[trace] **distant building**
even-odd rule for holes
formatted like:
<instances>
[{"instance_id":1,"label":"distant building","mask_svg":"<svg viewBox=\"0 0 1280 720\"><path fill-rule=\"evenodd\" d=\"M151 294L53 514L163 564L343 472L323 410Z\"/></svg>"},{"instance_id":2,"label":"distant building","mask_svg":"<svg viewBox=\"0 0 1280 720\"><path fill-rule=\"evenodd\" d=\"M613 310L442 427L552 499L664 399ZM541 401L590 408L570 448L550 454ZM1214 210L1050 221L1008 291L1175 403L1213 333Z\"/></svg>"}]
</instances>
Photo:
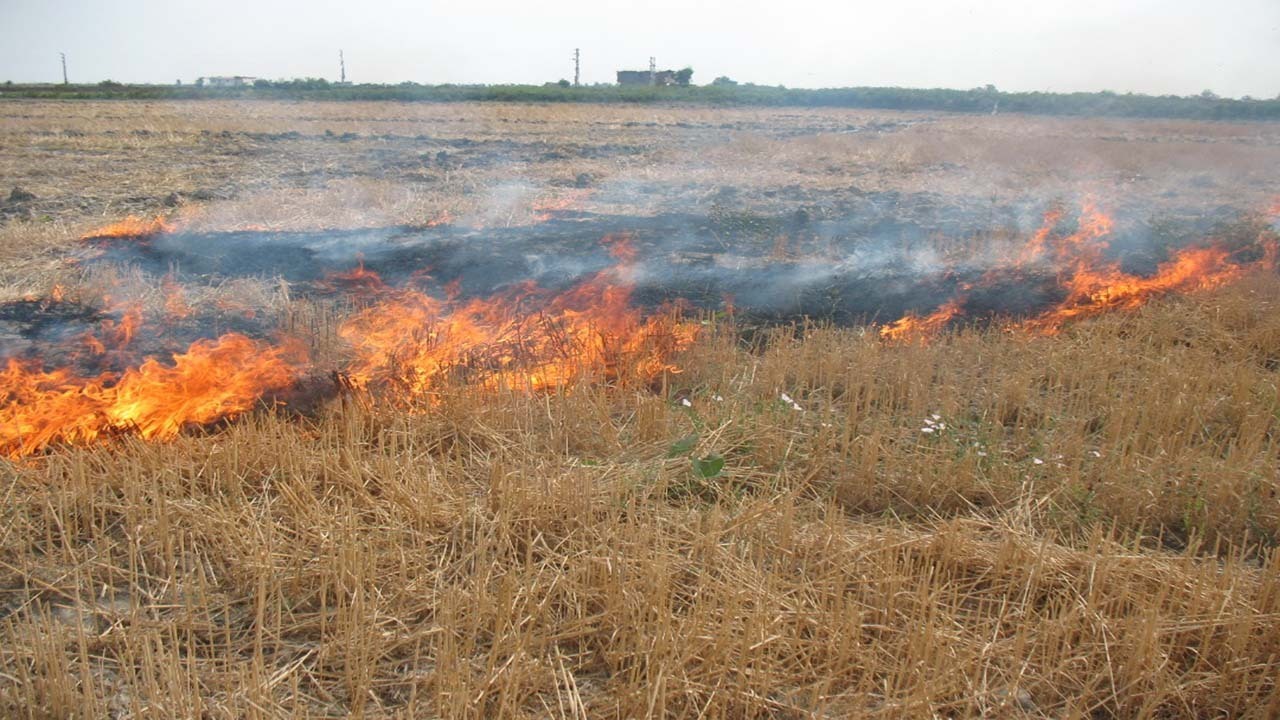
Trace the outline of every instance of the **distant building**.
<instances>
[{"instance_id":1,"label":"distant building","mask_svg":"<svg viewBox=\"0 0 1280 720\"><path fill-rule=\"evenodd\" d=\"M242 87L252 85L256 78L248 76L210 76L198 78L197 85L202 85L208 87Z\"/></svg>"},{"instance_id":2,"label":"distant building","mask_svg":"<svg viewBox=\"0 0 1280 720\"><path fill-rule=\"evenodd\" d=\"M676 84L675 71L668 70L658 71L637 71L621 70L616 72L618 85L629 86L671 86Z\"/></svg>"}]
</instances>

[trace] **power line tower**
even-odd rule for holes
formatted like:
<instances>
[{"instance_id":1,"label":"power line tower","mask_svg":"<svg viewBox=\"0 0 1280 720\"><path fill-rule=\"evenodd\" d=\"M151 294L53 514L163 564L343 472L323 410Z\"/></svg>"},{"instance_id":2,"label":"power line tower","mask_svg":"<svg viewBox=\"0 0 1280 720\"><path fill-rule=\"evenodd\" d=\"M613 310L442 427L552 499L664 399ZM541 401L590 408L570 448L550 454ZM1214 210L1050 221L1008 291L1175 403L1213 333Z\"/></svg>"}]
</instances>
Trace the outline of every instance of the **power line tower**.
<instances>
[{"instance_id":1,"label":"power line tower","mask_svg":"<svg viewBox=\"0 0 1280 720\"><path fill-rule=\"evenodd\" d=\"M65 52L60 52L61 61L63 77L63 85L69 85L66 62L66 56Z\"/></svg>"},{"instance_id":2,"label":"power line tower","mask_svg":"<svg viewBox=\"0 0 1280 720\"><path fill-rule=\"evenodd\" d=\"M346 84L345 66L345 62L343 52L340 48L339 54L340 66L340 84Z\"/></svg>"},{"instance_id":3,"label":"power line tower","mask_svg":"<svg viewBox=\"0 0 1280 720\"><path fill-rule=\"evenodd\" d=\"M573 84L575 88L580 86L580 49L575 47L574 56L574 64L575 68Z\"/></svg>"},{"instance_id":4,"label":"power line tower","mask_svg":"<svg viewBox=\"0 0 1280 720\"><path fill-rule=\"evenodd\" d=\"M649 85L653 86L656 85L656 57L651 56L649 60Z\"/></svg>"}]
</instances>

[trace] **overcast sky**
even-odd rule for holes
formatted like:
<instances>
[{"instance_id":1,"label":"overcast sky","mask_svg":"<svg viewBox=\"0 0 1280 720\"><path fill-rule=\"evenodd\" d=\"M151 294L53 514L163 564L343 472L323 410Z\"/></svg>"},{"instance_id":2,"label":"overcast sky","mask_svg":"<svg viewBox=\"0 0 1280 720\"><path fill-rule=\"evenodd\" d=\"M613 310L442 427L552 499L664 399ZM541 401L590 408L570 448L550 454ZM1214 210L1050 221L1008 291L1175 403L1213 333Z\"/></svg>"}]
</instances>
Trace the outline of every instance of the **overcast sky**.
<instances>
[{"instance_id":1,"label":"overcast sky","mask_svg":"<svg viewBox=\"0 0 1280 720\"><path fill-rule=\"evenodd\" d=\"M582 48L582 82L613 82L616 69L645 69L652 54L661 68L693 67L698 85L723 74L741 81L802 87L873 85L968 88L991 83L1005 90L1100 91L1193 94L1209 88L1224 96L1276 97L1280 92L1280 0L887 0L863 2L685 0L636 3L616 0L413 2L406 0L318 0L290 2L232 0L0 0L0 82L60 82L59 51L66 51L71 82L189 82L202 75L247 75L274 79L311 76L338 79L338 48L345 50L349 80L359 82L539 83L573 77L572 49Z\"/></svg>"}]
</instances>

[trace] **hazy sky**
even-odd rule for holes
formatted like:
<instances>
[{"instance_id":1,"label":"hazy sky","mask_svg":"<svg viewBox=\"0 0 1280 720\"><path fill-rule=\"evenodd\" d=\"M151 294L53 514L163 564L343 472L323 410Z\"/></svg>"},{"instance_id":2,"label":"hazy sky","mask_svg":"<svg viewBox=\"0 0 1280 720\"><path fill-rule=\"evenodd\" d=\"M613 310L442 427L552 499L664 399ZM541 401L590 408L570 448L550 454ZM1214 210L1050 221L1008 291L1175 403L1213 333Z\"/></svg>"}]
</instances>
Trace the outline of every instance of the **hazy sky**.
<instances>
[{"instance_id":1,"label":"hazy sky","mask_svg":"<svg viewBox=\"0 0 1280 720\"><path fill-rule=\"evenodd\" d=\"M358 82L538 83L572 77L572 50L582 48L582 82L612 82L617 69L645 69L652 54L661 68L694 67L696 84L724 74L738 80L801 87L876 85L967 88L992 83L1005 90L1100 90L1192 94L1208 88L1226 96L1276 97L1280 92L1280 0L970 0L886 0L862 2L684 0L637 3L614 0L418 2L392 0L284 2L233 0L42 0L0 0L0 81L60 81L59 50L67 53L71 81L190 82L200 75L247 75L271 78L338 77L338 48L345 50L349 79Z\"/></svg>"}]
</instances>

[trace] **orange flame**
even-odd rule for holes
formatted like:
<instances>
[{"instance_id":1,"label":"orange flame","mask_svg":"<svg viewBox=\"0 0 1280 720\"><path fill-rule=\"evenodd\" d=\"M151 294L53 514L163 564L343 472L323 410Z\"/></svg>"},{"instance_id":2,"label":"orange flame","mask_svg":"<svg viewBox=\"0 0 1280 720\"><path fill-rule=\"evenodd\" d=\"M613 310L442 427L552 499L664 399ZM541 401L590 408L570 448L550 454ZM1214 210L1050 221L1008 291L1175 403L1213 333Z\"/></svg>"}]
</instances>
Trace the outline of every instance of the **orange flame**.
<instances>
[{"instance_id":1,"label":"orange flame","mask_svg":"<svg viewBox=\"0 0 1280 720\"><path fill-rule=\"evenodd\" d=\"M546 222L554 218L556 214L578 206L593 193L588 189L572 190L558 198L544 198L534 202L532 206L533 220L537 223Z\"/></svg>"},{"instance_id":2,"label":"orange flame","mask_svg":"<svg viewBox=\"0 0 1280 720\"><path fill-rule=\"evenodd\" d=\"M85 234L81 239L137 237L149 236L166 232L173 232L177 226L167 220L162 216L157 216L151 220L147 220L130 215L119 221Z\"/></svg>"},{"instance_id":3,"label":"orange flame","mask_svg":"<svg viewBox=\"0 0 1280 720\"><path fill-rule=\"evenodd\" d=\"M1048 238L1061 219L1063 212L1056 207L1046 212L1041 226L1022 250L1015 261L1016 265L1024 265L1042 256L1047 248Z\"/></svg>"},{"instance_id":4,"label":"orange flame","mask_svg":"<svg viewBox=\"0 0 1280 720\"><path fill-rule=\"evenodd\" d=\"M963 300L958 298L947 302L929 315L921 316L910 313L880 328L879 333L883 339L897 341L926 338L937 334L955 318L963 312Z\"/></svg>"},{"instance_id":5,"label":"orange flame","mask_svg":"<svg viewBox=\"0 0 1280 720\"><path fill-rule=\"evenodd\" d=\"M171 438L187 425L200 425L241 414L253 408L266 393L290 387L295 377L295 366L288 356L297 350L288 345L274 347L231 332L215 340L198 340L185 352L173 356L171 366L151 358L117 376L111 373L81 378L65 367L47 372L11 358L0 374L0 451L12 457L28 455L56 442L86 442L104 435L128 431L146 438Z\"/></svg>"},{"instance_id":6,"label":"orange flame","mask_svg":"<svg viewBox=\"0 0 1280 720\"><path fill-rule=\"evenodd\" d=\"M446 210L441 212L438 216L428 221L425 225L427 227L435 227L443 225L448 225L454 223L454 216L450 211Z\"/></svg>"},{"instance_id":7,"label":"orange flame","mask_svg":"<svg viewBox=\"0 0 1280 720\"><path fill-rule=\"evenodd\" d=\"M356 389L385 390L396 403L428 400L452 381L464 381L484 389L534 391L563 387L588 376L618 383L650 382L668 372L678 372L675 355L696 341L698 326L682 320L677 309L647 317L631 304L633 270L637 254L628 235L603 238L617 264L558 294L525 282L489 298L464 299L460 284L445 286L443 299L412 289L394 289L363 265L326 280L335 290L366 296L370 304L341 324L338 333L351 351L344 373ZM293 342L269 343L231 332L214 340L198 340L166 362L129 351L145 319L140 304L102 298L114 316L78 340L92 359L106 362L83 374L67 367L49 370L35 361L9 359L0 366L0 454L18 458L58 443L83 442L127 431L152 440L172 437L188 425L201 425L248 412L265 396L294 387L308 360ZM1105 256L1114 222L1104 213L1086 203L1075 231L1059 238L1054 232L1063 213L1054 209L1022 248L929 314L910 314L878 329L882 338L892 341L931 337L963 315L973 289L1043 265L1054 269L1063 300L1037 316L1014 325L1035 332L1054 334L1067 322L1105 312L1135 308L1158 294L1215 288L1236 279L1253 267L1275 266L1280 249L1269 230L1258 242L1263 258L1245 263L1220 246L1178 250L1150 276L1131 275ZM160 219L148 223L131 219L99 231L91 237L140 236L172 229ZM164 279L166 317L181 318L193 313L175 279ZM83 359L81 347L69 351L69 356ZM95 374L100 367L128 368ZM1280 200L1269 211L1280 218Z\"/></svg>"},{"instance_id":8,"label":"orange flame","mask_svg":"<svg viewBox=\"0 0 1280 720\"><path fill-rule=\"evenodd\" d=\"M444 300L410 289L393 289L364 266L329 278L337 288L366 295L371 304L342 324L338 330L353 354L344 374L356 388L385 390L396 403L429 397L451 378L487 388L535 391L560 387L588 375L612 381L650 381L665 372L678 372L673 355L695 341L697 325L681 321L676 310L647 318L630 305L631 289L626 282L635 253L626 236L604 239L619 264L557 295L528 282L491 298L463 300L460 285L447 286ZM201 425L247 412L268 395L293 388L309 362L296 341L273 344L230 332L214 340L198 340L166 362L130 349L145 320L141 304L104 297L101 303L113 314L95 330L59 349L70 365L52 369L32 360L0 360L0 455L22 457L56 444L88 442L104 436L131 433L150 439L171 438L187 425ZM191 312L174 277L164 279L165 321ZM91 363L90 367L128 368L124 370L79 372L70 366Z\"/></svg>"},{"instance_id":9,"label":"orange flame","mask_svg":"<svg viewBox=\"0 0 1280 720\"><path fill-rule=\"evenodd\" d=\"M1105 257L1114 221L1090 202L1086 202L1074 233L1055 239L1052 234L1063 213L1055 208L1046 213L1043 224L1013 257L991 269L972 285L962 286L962 292L925 317L912 313L879 328L880 336L887 340L922 339L938 334L955 318L963 316L965 304L974 286L991 286L1007 278L1010 270L1023 270L1032 265L1045 264L1058 269L1057 283L1066 295L1057 305L1015 326L1037 332L1054 335L1066 322L1112 311L1136 309L1153 297L1172 292L1190 292L1218 287L1238 278L1250 267L1274 267L1277 253L1274 241L1260 238L1259 245L1264 250L1262 259L1246 264L1232 263L1230 251L1219 247L1195 247L1179 250L1150 276L1139 276L1124 272L1118 262Z\"/></svg>"},{"instance_id":10,"label":"orange flame","mask_svg":"<svg viewBox=\"0 0 1280 720\"><path fill-rule=\"evenodd\" d=\"M100 341L110 343L113 348L121 349L129 345L133 340L143 323L143 308L140 302L129 300L116 301L110 296L103 296L102 301L104 306L110 311L119 313L119 320L109 319L102 322L102 329L107 336Z\"/></svg>"},{"instance_id":11,"label":"orange flame","mask_svg":"<svg viewBox=\"0 0 1280 720\"><path fill-rule=\"evenodd\" d=\"M193 314L193 310L186 301L183 288L172 275L166 275L162 282L161 290L164 296L164 308L169 320L178 320L188 318Z\"/></svg>"},{"instance_id":12,"label":"orange flame","mask_svg":"<svg viewBox=\"0 0 1280 720\"><path fill-rule=\"evenodd\" d=\"M551 294L528 282L491 298L458 301L452 297L443 301L417 291L400 291L343 323L338 334L352 345L356 355L346 372L353 383L362 388L384 383L404 390L409 398L427 397L451 377L484 387L537 391L562 386L591 373L612 380L651 380L665 372L677 372L672 355L694 342L698 326L678 320L676 312L645 318L630 304L631 288L623 282L632 252L625 240L613 239L610 246L622 264L599 273L563 293Z\"/></svg>"},{"instance_id":13,"label":"orange flame","mask_svg":"<svg viewBox=\"0 0 1280 720\"><path fill-rule=\"evenodd\" d=\"M1172 259L1159 265L1155 274L1149 277L1141 277L1121 272L1115 264L1099 268L1081 267L1063 282L1069 294L1058 306L1024 323L1022 327L1050 334L1056 333L1065 322L1112 311L1136 309L1154 296L1174 292L1187 292L1210 289L1224 285L1243 274L1244 267L1228 262L1229 252L1220 248L1186 248L1176 253Z\"/></svg>"},{"instance_id":14,"label":"orange flame","mask_svg":"<svg viewBox=\"0 0 1280 720\"><path fill-rule=\"evenodd\" d=\"M330 273L319 283L320 287L331 292L342 292L359 297L373 297L385 294L391 290L377 273L366 269L361 260L357 267L349 271Z\"/></svg>"}]
</instances>

